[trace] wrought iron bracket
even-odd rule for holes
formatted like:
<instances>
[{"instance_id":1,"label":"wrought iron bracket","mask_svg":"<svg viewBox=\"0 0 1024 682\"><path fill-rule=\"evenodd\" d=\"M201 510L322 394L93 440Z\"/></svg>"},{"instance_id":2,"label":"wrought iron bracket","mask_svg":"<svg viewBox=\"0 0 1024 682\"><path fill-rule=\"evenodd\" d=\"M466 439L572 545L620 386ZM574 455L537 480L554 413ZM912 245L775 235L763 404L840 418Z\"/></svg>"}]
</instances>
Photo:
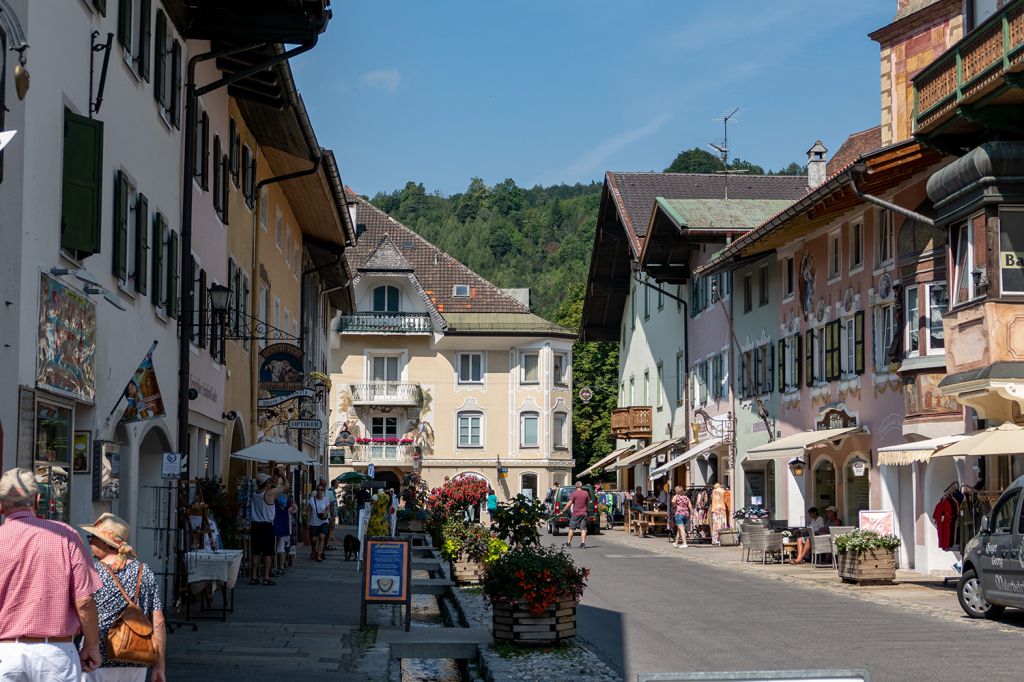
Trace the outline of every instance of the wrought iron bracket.
<instances>
[{"instance_id":1,"label":"wrought iron bracket","mask_svg":"<svg viewBox=\"0 0 1024 682\"><path fill-rule=\"evenodd\" d=\"M101 36L100 31L93 31L91 35L90 66L90 75L89 92L90 96L89 113L90 117L99 113L102 104L111 53L114 34L108 31L105 43L98 42ZM92 99L95 77L95 55L100 52L104 53L96 96Z\"/></svg>"}]
</instances>

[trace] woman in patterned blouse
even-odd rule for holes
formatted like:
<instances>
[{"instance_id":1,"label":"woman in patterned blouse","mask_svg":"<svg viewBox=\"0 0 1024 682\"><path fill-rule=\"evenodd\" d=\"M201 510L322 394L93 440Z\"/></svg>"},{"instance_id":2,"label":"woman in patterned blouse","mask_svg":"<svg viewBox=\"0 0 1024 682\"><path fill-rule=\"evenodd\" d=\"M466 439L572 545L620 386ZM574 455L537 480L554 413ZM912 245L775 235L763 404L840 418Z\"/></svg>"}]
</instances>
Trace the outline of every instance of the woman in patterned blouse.
<instances>
[{"instance_id":1,"label":"woman in patterned blouse","mask_svg":"<svg viewBox=\"0 0 1024 682\"><path fill-rule=\"evenodd\" d=\"M103 583L101 588L94 596L99 616L101 667L94 671L83 675L83 680L91 682L146 682L147 667L138 664L109 660L106 648L106 640L109 629L128 604L114 580L114 575L128 593L133 596L141 572L141 586L137 605L154 624L154 639L159 655L159 661L152 669L151 682L165 682L165 625L160 597L154 575L150 567L138 560L133 549L128 543L130 528L124 520L110 513L103 513L93 525L81 526L89 537L89 544L95 560L95 567Z\"/></svg>"}]
</instances>

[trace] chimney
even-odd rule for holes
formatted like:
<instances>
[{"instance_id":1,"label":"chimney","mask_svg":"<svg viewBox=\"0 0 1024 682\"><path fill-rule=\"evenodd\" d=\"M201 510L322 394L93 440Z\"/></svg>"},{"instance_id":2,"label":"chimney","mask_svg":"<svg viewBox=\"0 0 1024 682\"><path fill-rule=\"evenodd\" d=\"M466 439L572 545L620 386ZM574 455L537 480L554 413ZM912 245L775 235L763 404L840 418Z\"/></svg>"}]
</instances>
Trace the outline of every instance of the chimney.
<instances>
[{"instance_id":1,"label":"chimney","mask_svg":"<svg viewBox=\"0 0 1024 682\"><path fill-rule=\"evenodd\" d=\"M358 202L352 201L347 204L350 221L353 227L353 229L357 237L361 234L357 220L358 214Z\"/></svg>"},{"instance_id":2,"label":"chimney","mask_svg":"<svg viewBox=\"0 0 1024 682\"><path fill-rule=\"evenodd\" d=\"M808 187L814 189L823 183L826 179L826 157L827 149L819 139L807 152L808 161L807 165Z\"/></svg>"},{"instance_id":3,"label":"chimney","mask_svg":"<svg viewBox=\"0 0 1024 682\"><path fill-rule=\"evenodd\" d=\"M529 309L531 308L531 288L504 288L502 291Z\"/></svg>"}]
</instances>

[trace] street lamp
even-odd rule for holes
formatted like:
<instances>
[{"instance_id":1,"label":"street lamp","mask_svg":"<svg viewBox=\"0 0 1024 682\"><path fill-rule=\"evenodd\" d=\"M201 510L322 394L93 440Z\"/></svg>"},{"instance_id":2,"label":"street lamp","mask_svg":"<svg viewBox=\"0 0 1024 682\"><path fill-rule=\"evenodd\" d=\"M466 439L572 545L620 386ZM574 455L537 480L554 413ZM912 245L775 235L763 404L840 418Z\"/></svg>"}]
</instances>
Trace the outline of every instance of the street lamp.
<instances>
[{"instance_id":1,"label":"street lamp","mask_svg":"<svg viewBox=\"0 0 1024 682\"><path fill-rule=\"evenodd\" d=\"M219 316L227 313L229 307L231 292L229 287L219 284L213 284L208 287L208 292L211 310Z\"/></svg>"},{"instance_id":2,"label":"street lamp","mask_svg":"<svg viewBox=\"0 0 1024 682\"><path fill-rule=\"evenodd\" d=\"M806 462L799 457L789 462L789 467L792 473L796 477L800 477L804 475L805 470L806 466Z\"/></svg>"}]
</instances>

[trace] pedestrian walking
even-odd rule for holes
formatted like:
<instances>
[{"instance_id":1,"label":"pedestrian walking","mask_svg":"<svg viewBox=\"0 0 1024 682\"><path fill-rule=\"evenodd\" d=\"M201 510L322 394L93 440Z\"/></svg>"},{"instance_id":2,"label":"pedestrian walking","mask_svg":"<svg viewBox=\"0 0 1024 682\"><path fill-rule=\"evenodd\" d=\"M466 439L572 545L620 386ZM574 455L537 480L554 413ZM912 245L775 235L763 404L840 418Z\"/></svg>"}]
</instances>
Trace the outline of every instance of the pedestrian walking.
<instances>
[{"instance_id":1,"label":"pedestrian walking","mask_svg":"<svg viewBox=\"0 0 1024 682\"><path fill-rule=\"evenodd\" d=\"M95 566L103 585L94 596L97 605L101 663L100 667L83 675L82 682L146 682L147 672L151 669L150 682L165 682L165 622L155 576L150 567L137 559L135 552L128 543L131 533L130 526L122 518L110 513L104 513L91 525L81 526L88 535ZM129 605L135 605L152 623L152 645L158 658L152 666L113 659L114 653L109 648L108 634Z\"/></svg>"},{"instance_id":2,"label":"pedestrian walking","mask_svg":"<svg viewBox=\"0 0 1024 682\"><path fill-rule=\"evenodd\" d=\"M675 537L674 546L684 548L688 547L687 540L687 534L692 514L692 504L689 498L684 494L682 486L676 486L674 495L672 498L673 519L675 523Z\"/></svg>"},{"instance_id":3,"label":"pedestrian walking","mask_svg":"<svg viewBox=\"0 0 1024 682\"><path fill-rule=\"evenodd\" d=\"M495 514L497 510L498 502L496 495L492 488L488 487L487 508L490 520L493 522Z\"/></svg>"},{"instance_id":4,"label":"pedestrian walking","mask_svg":"<svg viewBox=\"0 0 1024 682\"><path fill-rule=\"evenodd\" d=\"M325 498L328 499L330 506L329 512L328 527L326 532L325 549L333 551L337 549L334 534L335 525L338 513L338 500L336 488L337 481L331 486L327 486L325 480L321 478L319 484L325 486Z\"/></svg>"},{"instance_id":5,"label":"pedestrian walking","mask_svg":"<svg viewBox=\"0 0 1024 682\"><path fill-rule=\"evenodd\" d=\"M294 502L288 493L282 492L275 499L275 505L273 527L275 539L276 559L276 567L270 572L273 577L284 575L291 541L291 516L295 509Z\"/></svg>"},{"instance_id":6,"label":"pedestrian walking","mask_svg":"<svg viewBox=\"0 0 1024 682\"><path fill-rule=\"evenodd\" d=\"M91 672L99 666L101 659L97 610L94 595L101 583L80 535L71 527L63 523L38 518L35 513L39 492L34 473L29 469L17 468L6 471L0 479L0 509L6 518L0 529L0 636L0 680L16 680L20 682L78 682L83 672ZM81 651L75 646L74 640L81 633L84 637Z\"/></svg>"},{"instance_id":7,"label":"pedestrian walking","mask_svg":"<svg viewBox=\"0 0 1024 682\"><path fill-rule=\"evenodd\" d=\"M325 486L322 482L317 485L315 493L310 498L308 503L309 509L309 532L312 551L312 559L319 562L323 562L326 534L329 526L330 504L325 495Z\"/></svg>"},{"instance_id":8,"label":"pedestrian walking","mask_svg":"<svg viewBox=\"0 0 1024 682\"><path fill-rule=\"evenodd\" d=\"M267 473L258 473L257 478L257 487L251 502L252 512L250 553L252 554L250 584L272 586L277 584L271 578L271 569L276 547L273 524L275 516L275 498L280 494L289 490L287 482L276 483Z\"/></svg>"},{"instance_id":9,"label":"pedestrian walking","mask_svg":"<svg viewBox=\"0 0 1024 682\"><path fill-rule=\"evenodd\" d=\"M586 549L587 527L587 515L590 496L588 492L582 488L582 483L578 480L575 485L575 490L570 494L568 502L570 507L571 513L568 535L566 546L571 548L574 531L578 530L581 534L581 549Z\"/></svg>"}]
</instances>

